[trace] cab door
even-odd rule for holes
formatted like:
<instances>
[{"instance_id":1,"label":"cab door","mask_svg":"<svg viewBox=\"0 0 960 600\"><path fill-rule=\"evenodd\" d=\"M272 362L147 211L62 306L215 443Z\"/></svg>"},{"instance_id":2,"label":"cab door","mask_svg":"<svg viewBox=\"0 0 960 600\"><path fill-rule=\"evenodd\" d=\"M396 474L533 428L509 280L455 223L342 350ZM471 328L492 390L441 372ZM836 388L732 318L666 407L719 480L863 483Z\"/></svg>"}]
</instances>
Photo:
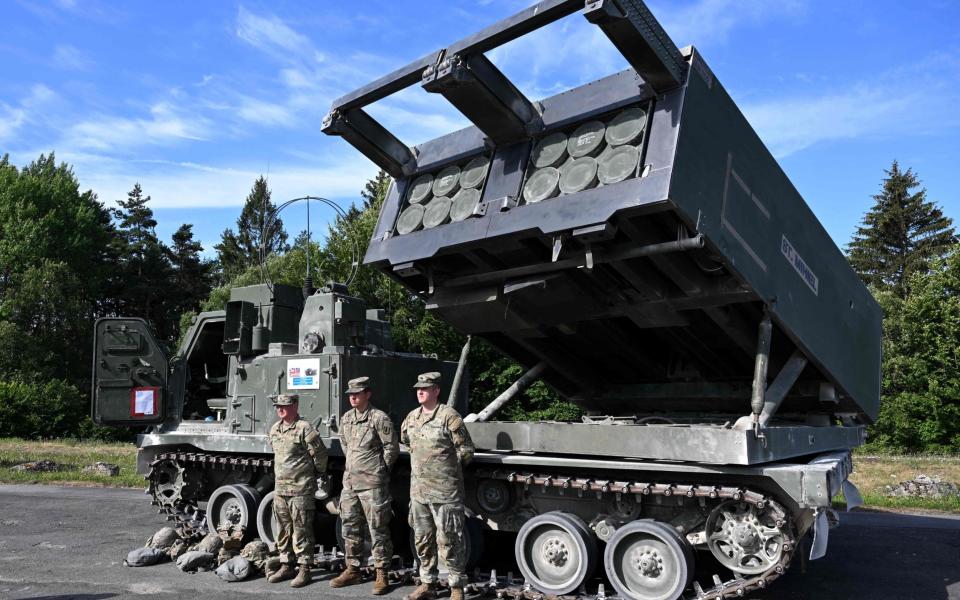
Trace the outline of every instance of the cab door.
<instances>
[{"instance_id":1,"label":"cab door","mask_svg":"<svg viewBox=\"0 0 960 600\"><path fill-rule=\"evenodd\" d=\"M168 360L145 321L138 318L110 318L100 318L95 325L94 354L92 396L92 419L96 424L131 426L158 424L166 420Z\"/></svg>"}]
</instances>

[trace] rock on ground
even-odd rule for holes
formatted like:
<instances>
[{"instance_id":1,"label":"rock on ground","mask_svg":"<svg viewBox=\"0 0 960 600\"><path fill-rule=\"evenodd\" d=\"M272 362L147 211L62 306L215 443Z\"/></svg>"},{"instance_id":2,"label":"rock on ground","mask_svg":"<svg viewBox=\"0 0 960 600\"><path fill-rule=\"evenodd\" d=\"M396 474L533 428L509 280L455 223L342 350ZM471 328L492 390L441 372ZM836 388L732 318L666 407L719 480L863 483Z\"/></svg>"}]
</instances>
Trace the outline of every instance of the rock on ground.
<instances>
[{"instance_id":1,"label":"rock on ground","mask_svg":"<svg viewBox=\"0 0 960 600\"><path fill-rule=\"evenodd\" d=\"M92 465L86 466L81 470L85 473L89 473L113 477L118 476L120 472L120 467L115 464L98 461Z\"/></svg>"},{"instance_id":2,"label":"rock on ground","mask_svg":"<svg viewBox=\"0 0 960 600\"><path fill-rule=\"evenodd\" d=\"M24 463L11 467L12 471L22 472L26 471L37 472L50 472L59 470L60 466L55 462L48 460L37 461Z\"/></svg>"},{"instance_id":3,"label":"rock on ground","mask_svg":"<svg viewBox=\"0 0 960 600\"><path fill-rule=\"evenodd\" d=\"M938 477L930 477L924 474L920 474L914 479L901 482L895 486L886 486L886 495L894 497L914 497L939 498L960 495L960 490L957 485L950 482L945 482Z\"/></svg>"}]
</instances>

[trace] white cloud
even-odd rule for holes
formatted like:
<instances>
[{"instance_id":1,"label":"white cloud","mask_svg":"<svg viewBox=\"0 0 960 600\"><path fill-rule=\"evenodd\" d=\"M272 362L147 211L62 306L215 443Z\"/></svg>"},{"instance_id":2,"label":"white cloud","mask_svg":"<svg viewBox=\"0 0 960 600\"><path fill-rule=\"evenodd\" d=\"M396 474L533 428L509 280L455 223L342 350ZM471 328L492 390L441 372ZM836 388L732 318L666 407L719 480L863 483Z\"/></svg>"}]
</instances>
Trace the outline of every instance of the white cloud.
<instances>
[{"instance_id":1,"label":"white cloud","mask_svg":"<svg viewBox=\"0 0 960 600\"><path fill-rule=\"evenodd\" d=\"M699 0L694 3L679 7L674 3L651 2L651 9L671 38L681 47L691 44L702 46L726 41L728 37L736 28L745 24L754 24L782 17L795 18L805 13L810 0L779 0L775 2L768 0Z\"/></svg>"},{"instance_id":2,"label":"white cloud","mask_svg":"<svg viewBox=\"0 0 960 600\"><path fill-rule=\"evenodd\" d=\"M782 99L748 105L743 109L748 119L776 156L783 157L824 141L855 138L880 134L893 134L903 131L905 123L899 119L905 109L919 100L918 94L889 94L890 90L877 87L861 86L850 91L816 97L812 96Z\"/></svg>"},{"instance_id":3,"label":"white cloud","mask_svg":"<svg viewBox=\"0 0 960 600\"><path fill-rule=\"evenodd\" d=\"M264 125L271 125L290 126L295 122L296 118L293 112L289 107L278 104L263 101L249 97L243 97L237 109L236 114L243 120Z\"/></svg>"},{"instance_id":4,"label":"white cloud","mask_svg":"<svg viewBox=\"0 0 960 600\"><path fill-rule=\"evenodd\" d=\"M59 45L55 47L52 59L54 66L64 69L82 71L91 68L93 62L82 51L75 47L70 45Z\"/></svg>"},{"instance_id":5,"label":"white cloud","mask_svg":"<svg viewBox=\"0 0 960 600\"><path fill-rule=\"evenodd\" d=\"M21 107L10 106L4 103L0 103L0 142L13 135L24 123L26 119L26 111Z\"/></svg>"},{"instance_id":6,"label":"white cloud","mask_svg":"<svg viewBox=\"0 0 960 600\"><path fill-rule=\"evenodd\" d=\"M149 108L149 118L134 118L111 116L102 116L86 120L71 126L58 146L72 149L104 151L114 150L147 144L167 144L185 140L197 141L206 139L210 127L207 121L201 117L192 117L184 116L179 109L167 102L157 102Z\"/></svg>"},{"instance_id":7,"label":"white cloud","mask_svg":"<svg viewBox=\"0 0 960 600\"><path fill-rule=\"evenodd\" d=\"M611 74L629 66L600 28L587 22L578 12L568 17L524 36L492 51L488 55L524 93L533 99L540 99ZM681 47L690 43L704 45L723 42L738 27L785 16L794 17L803 13L808 0L782 0L776 3L765 0L700 0L678 8L675 3L652 2L651 9L663 26L668 35Z\"/></svg>"},{"instance_id":8,"label":"white cloud","mask_svg":"<svg viewBox=\"0 0 960 600\"><path fill-rule=\"evenodd\" d=\"M276 16L263 16L255 14L240 6L237 19L236 32L238 37L263 51L280 56L284 56L288 53L296 54L306 52L312 48L312 44L307 37L295 31Z\"/></svg>"},{"instance_id":9,"label":"white cloud","mask_svg":"<svg viewBox=\"0 0 960 600\"><path fill-rule=\"evenodd\" d=\"M16 104L12 105L0 102L0 141L5 141L14 136L21 127L34 119L34 115L42 109L48 103L56 98L56 94L49 88L42 84L35 84L30 88L30 92Z\"/></svg>"},{"instance_id":10,"label":"white cloud","mask_svg":"<svg viewBox=\"0 0 960 600\"><path fill-rule=\"evenodd\" d=\"M783 157L826 141L850 139L888 139L901 135L919 135L941 133L960 127L960 117L954 108L960 101L960 59L946 55L931 57L923 61L881 73L866 81L844 82L833 89L824 87L821 93L807 93L744 104L743 112L775 156Z\"/></svg>"},{"instance_id":11,"label":"white cloud","mask_svg":"<svg viewBox=\"0 0 960 600\"><path fill-rule=\"evenodd\" d=\"M531 99L539 99L627 68L627 63L599 28L589 23L582 16L574 15L528 34L488 53L489 58Z\"/></svg>"},{"instance_id":12,"label":"white cloud","mask_svg":"<svg viewBox=\"0 0 960 600\"><path fill-rule=\"evenodd\" d=\"M315 165L304 164L272 165L267 174L262 167L225 167L185 162L161 161L128 161L87 153L59 153L58 157L74 165L83 189L94 188L102 202L112 206L116 199L124 198L135 182L139 182L146 193L151 195L151 208L214 207L241 206L249 192L252 182L263 173L267 175L274 200L278 203L308 194L330 198L355 198L367 180L376 173L376 167L354 152L343 152L322 159L317 157Z\"/></svg>"}]
</instances>

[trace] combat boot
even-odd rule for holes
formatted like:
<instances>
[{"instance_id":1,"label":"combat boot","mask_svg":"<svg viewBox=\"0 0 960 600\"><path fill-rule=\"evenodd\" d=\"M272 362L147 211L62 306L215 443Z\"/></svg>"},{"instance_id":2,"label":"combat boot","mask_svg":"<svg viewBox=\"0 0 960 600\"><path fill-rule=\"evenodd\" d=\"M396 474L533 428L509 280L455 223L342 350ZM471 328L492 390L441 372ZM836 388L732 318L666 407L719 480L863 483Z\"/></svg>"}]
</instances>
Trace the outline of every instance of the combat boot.
<instances>
[{"instance_id":1,"label":"combat boot","mask_svg":"<svg viewBox=\"0 0 960 600\"><path fill-rule=\"evenodd\" d=\"M311 567L305 564L299 566L299 571L295 579L290 583L290 587L295 588L299 588L308 585L311 581Z\"/></svg>"},{"instance_id":2,"label":"combat boot","mask_svg":"<svg viewBox=\"0 0 960 600\"><path fill-rule=\"evenodd\" d=\"M464 600L464 592L462 587L451 587L450 600Z\"/></svg>"},{"instance_id":3,"label":"combat boot","mask_svg":"<svg viewBox=\"0 0 960 600\"><path fill-rule=\"evenodd\" d=\"M405 596L405 600L433 600L436 596L436 584L432 583L421 583L411 594Z\"/></svg>"},{"instance_id":4,"label":"combat boot","mask_svg":"<svg viewBox=\"0 0 960 600\"><path fill-rule=\"evenodd\" d=\"M359 568L349 564L342 573L330 581L330 586L333 588L338 588L361 583L361 574Z\"/></svg>"},{"instance_id":5,"label":"combat boot","mask_svg":"<svg viewBox=\"0 0 960 600\"><path fill-rule=\"evenodd\" d=\"M388 593L389 589L389 585L387 573L387 569L383 568L376 568L376 578L372 592L375 595L382 595Z\"/></svg>"},{"instance_id":6,"label":"combat boot","mask_svg":"<svg viewBox=\"0 0 960 600\"><path fill-rule=\"evenodd\" d=\"M277 583L294 577L296 572L294 568L290 565L285 563L281 565L280 569L268 578L268 583Z\"/></svg>"}]
</instances>

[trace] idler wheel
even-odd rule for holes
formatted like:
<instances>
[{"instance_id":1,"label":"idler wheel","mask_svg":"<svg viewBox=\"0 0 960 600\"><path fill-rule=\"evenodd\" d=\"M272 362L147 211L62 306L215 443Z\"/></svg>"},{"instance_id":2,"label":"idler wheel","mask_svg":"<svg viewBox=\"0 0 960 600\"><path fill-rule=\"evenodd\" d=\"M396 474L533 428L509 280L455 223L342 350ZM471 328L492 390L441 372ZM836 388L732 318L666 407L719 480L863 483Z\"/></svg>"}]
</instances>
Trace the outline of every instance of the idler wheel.
<instances>
[{"instance_id":1,"label":"idler wheel","mask_svg":"<svg viewBox=\"0 0 960 600\"><path fill-rule=\"evenodd\" d=\"M218 531L219 527L227 521L232 526L240 526L246 529L247 537L252 537L253 528L261 499L260 493L250 485L242 484L223 485L216 489L211 495L207 505L206 517L208 529L212 532Z\"/></svg>"}]
</instances>

